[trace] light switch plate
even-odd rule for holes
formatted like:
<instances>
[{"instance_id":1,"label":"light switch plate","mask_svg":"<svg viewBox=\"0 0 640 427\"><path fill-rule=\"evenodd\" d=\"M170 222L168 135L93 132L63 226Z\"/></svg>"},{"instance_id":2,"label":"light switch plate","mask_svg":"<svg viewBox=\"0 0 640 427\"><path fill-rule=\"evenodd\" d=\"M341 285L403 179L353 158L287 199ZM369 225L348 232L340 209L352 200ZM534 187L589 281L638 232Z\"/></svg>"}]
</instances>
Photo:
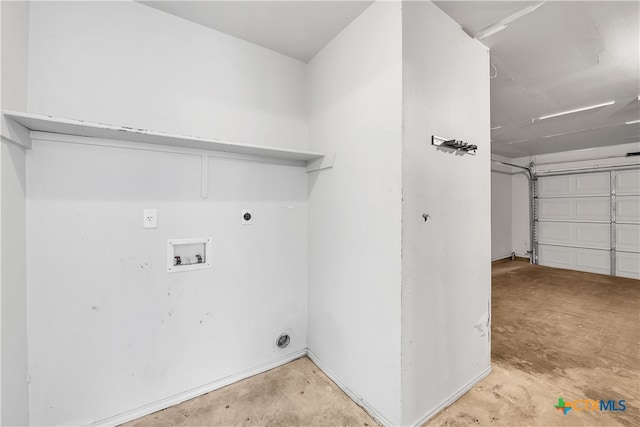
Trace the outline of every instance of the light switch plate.
<instances>
[{"instance_id":1,"label":"light switch plate","mask_svg":"<svg viewBox=\"0 0 640 427\"><path fill-rule=\"evenodd\" d=\"M143 209L143 228L157 228L157 214L156 209Z\"/></svg>"}]
</instances>

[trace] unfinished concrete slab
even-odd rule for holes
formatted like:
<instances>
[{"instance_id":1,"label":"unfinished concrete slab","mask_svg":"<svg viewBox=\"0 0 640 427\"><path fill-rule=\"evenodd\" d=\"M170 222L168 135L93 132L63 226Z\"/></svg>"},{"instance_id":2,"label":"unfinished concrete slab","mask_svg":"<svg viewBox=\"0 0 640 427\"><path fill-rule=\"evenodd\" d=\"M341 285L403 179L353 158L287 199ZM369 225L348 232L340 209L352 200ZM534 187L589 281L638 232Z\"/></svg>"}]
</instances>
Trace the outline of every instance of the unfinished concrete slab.
<instances>
[{"instance_id":1,"label":"unfinished concrete slab","mask_svg":"<svg viewBox=\"0 0 640 427\"><path fill-rule=\"evenodd\" d=\"M339 388L306 356L290 363L160 411L126 424L127 427L155 426L358 426L362 427L377 426L376 422L358 406Z\"/></svg>"},{"instance_id":2,"label":"unfinished concrete slab","mask_svg":"<svg viewBox=\"0 0 640 427\"><path fill-rule=\"evenodd\" d=\"M428 423L428 427L481 425L502 426L640 426L639 402L640 390L640 281L609 276L531 265L520 261L494 265L492 283L492 359L493 373L455 403ZM626 411L579 410L585 403L578 404L578 410L570 410L566 415L555 407L561 396L565 401L584 400L625 400Z\"/></svg>"},{"instance_id":3,"label":"unfinished concrete slab","mask_svg":"<svg viewBox=\"0 0 640 427\"><path fill-rule=\"evenodd\" d=\"M431 427L496 426L633 426L640 425L640 292L640 281L532 265L518 261L493 265L492 344L493 372L460 399L425 425ZM139 426L199 425L220 426L376 426L375 421L350 399L306 357L283 366L126 424L130 427ZM625 400L626 409L622 411L569 411L566 415L555 407L561 396L565 401L584 400Z\"/></svg>"}]
</instances>

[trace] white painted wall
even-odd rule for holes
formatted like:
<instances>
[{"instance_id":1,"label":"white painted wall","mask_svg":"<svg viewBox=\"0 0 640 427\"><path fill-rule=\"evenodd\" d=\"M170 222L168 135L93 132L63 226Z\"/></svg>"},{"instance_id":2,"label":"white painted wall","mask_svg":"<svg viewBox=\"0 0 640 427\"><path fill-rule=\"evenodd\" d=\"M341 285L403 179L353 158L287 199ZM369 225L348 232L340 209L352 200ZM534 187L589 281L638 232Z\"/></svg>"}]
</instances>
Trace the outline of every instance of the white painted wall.
<instances>
[{"instance_id":1,"label":"white painted wall","mask_svg":"<svg viewBox=\"0 0 640 427\"><path fill-rule=\"evenodd\" d=\"M530 258L529 249L530 251L530 232L529 223L530 213L529 190L529 180L525 171L515 172L512 176L512 246L516 256ZM527 161L519 161L519 159L512 163L524 165L530 163Z\"/></svg>"},{"instance_id":2,"label":"white painted wall","mask_svg":"<svg viewBox=\"0 0 640 427\"><path fill-rule=\"evenodd\" d=\"M136 2L33 2L31 9L31 25L29 83L29 112L184 134L219 138L237 142L288 148L305 149L307 144L305 81L306 65L302 62L154 9Z\"/></svg>"},{"instance_id":3,"label":"white painted wall","mask_svg":"<svg viewBox=\"0 0 640 427\"><path fill-rule=\"evenodd\" d=\"M2 408L2 425L26 425L28 420L27 359L26 266L25 171L25 149L15 144L2 141L1 146L1 212L2 263L1 278L1 344L2 354L0 370L1 376L2 399L0 403Z\"/></svg>"},{"instance_id":4,"label":"white painted wall","mask_svg":"<svg viewBox=\"0 0 640 427\"><path fill-rule=\"evenodd\" d=\"M1 76L1 108L6 109L20 109L25 110L27 106L27 89L29 30L29 19L30 3L25 1L2 1L0 7L2 15L1 30L1 61L2 65ZM24 128L12 122L7 122L3 115L0 119L0 124L2 135L5 141L9 140L15 143L28 146L30 142Z\"/></svg>"},{"instance_id":5,"label":"white painted wall","mask_svg":"<svg viewBox=\"0 0 640 427\"><path fill-rule=\"evenodd\" d=\"M299 167L211 158L208 200L200 199L200 156L80 145L48 140L35 143L27 158L29 358L31 423L35 425L82 425L109 417L118 422L176 402L171 397L196 393L290 358L307 347L307 180L305 170ZM207 136L260 145L302 149L307 148L306 64L134 2L36 2L31 5L30 31L29 112L193 135ZM166 274L166 240L170 238L212 236L215 262L211 270ZM142 230L142 208L157 208L159 225L157 230ZM275 334L287 328L294 336L286 351L273 351ZM255 218L253 226L240 226L241 209L252 208Z\"/></svg>"},{"instance_id":6,"label":"white painted wall","mask_svg":"<svg viewBox=\"0 0 640 427\"><path fill-rule=\"evenodd\" d=\"M403 2L403 121L402 290L402 425L415 425L428 419L470 387L490 371L490 312L491 206L489 88L489 53L485 47L465 34L456 23L430 2ZM433 134L444 137L460 139L479 145L477 155L457 155L448 150L430 146ZM422 217L423 212L430 216L426 223Z\"/></svg>"},{"instance_id":7,"label":"white painted wall","mask_svg":"<svg viewBox=\"0 0 640 427\"><path fill-rule=\"evenodd\" d=\"M305 168L217 158L209 159L209 199L200 198L200 156L53 142L57 137L51 136L36 141L28 156L28 271L29 353L31 420L32 425L82 425L135 410L128 417L138 416L159 406L142 407L203 386L245 373L303 350L306 344L307 220L307 186ZM200 237L213 238L213 268L172 274L166 272L166 239ZM157 208L158 229L142 229L142 209ZM276 333L290 329L293 343L284 351L273 351ZM255 217L252 225L241 225L241 209L251 208Z\"/></svg>"},{"instance_id":8,"label":"white painted wall","mask_svg":"<svg viewBox=\"0 0 640 427\"><path fill-rule=\"evenodd\" d=\"M508 171L504 171L494 167L491 172L491 260L501 259L510 256L513 251L512 246L512 182L513 180L512 173Z\"/></svg>"},{"instance_id":9,"label":"white painted wall","mask_svg":"<svg viewBox=\"0 0 640 427\"><path fill-rule=\"evenodd\" d=\"M0 425L25 425L29 424L27 377L27 326L26 303L26 272L25 165L25 149L17 144L26 143L24 129L7 124L2 117L1 126L2 140L0 150L0 321ZM1 77L0 102L1 108L26 109L27 97L27 60L29 4L25 2L0 2L1 27L1 52L0 59Z\"/></svg>"},{"instance_id":10,"label":"white painted wall","mask_svg":"<svg viewBox=\"0 0 640 427\"><path fill-rule=\"evenodd\" d=\"M381 420L396 425L400 423L400 379L401 181L402 71L401 6L400 2L378 2L371 6L317 55L309 64L309 138L311 150L336 153L334 169L311 174L309 186L309 347L313 357L327 373Z\"/></svg>"}]
</instances>

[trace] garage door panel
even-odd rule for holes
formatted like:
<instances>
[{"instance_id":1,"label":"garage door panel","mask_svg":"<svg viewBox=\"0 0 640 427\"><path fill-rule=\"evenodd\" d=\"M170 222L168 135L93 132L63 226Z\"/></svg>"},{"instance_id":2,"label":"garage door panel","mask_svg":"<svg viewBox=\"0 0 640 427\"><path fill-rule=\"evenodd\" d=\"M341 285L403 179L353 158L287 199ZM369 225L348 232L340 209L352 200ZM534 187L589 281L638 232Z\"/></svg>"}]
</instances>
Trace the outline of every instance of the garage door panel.
<instances>
[{"instance_id":1,"label":"garage door panel","mask_svg":"<svg viewBox=\"0 0 640 427\"><path fill-rule=\"evenodd\" d=\"M539 213L539 220L546 220L590 221L610 221L610 206L609 197L582 197L580 198L550 198L546 199L542 198L538 199Z\"/></svg>"},{"instance_id":2,"label":"garage door panel","mask_svg":"<svg viewBox=\"0 0 640 427\"><path fill-rule=\"evenodd\" d=\"M606 198L589 198L577 199L575 212L576 220L584 219L603 220L610 220L610 201L608 197Z\"/></svg>"},{"instance_id":3,"label":"garage door panel","mask_svg":"<svg viewBox=\"0 0 640 427\"><path fill-rule=\"evenodd\" d=\"M556 177L552 177L540 178L538 184L538 195L541 197L546 197L564 195L571 195L571 184L570 176L558 176Z\"/></svg>"},{"instance_id":4,"label":"garage door panel","mask_svg":"<svg viewBox=\"0 0 640 427\"><path fill-rule=\"evenodd\" d=\"M606 250L554 246L538 244L538 261L540 265L590 272L604 274L610 274L610 251Z\"/></svg>"},{"instance_id":5,"label":"garage door panel","mask_svg":"<svg viewBox=\"0 0 640 427\"><path fill-rule=\"evenodd\" d=\"M636 253L616 252L616 276L627 277L629 278L640 279L640 254Z\"/></svg>"},{"instance_id":6,"label":"garage door panel","mask_svg":"<svg viewBox=\"0 0 640 427\"><path fill-rule=\"evenodd\" d=\"M617 173L616 182L616 194L621 195L640 195L640 170L635 170L631 171L622 171Z\"/></svg>"},{"instance_id":7,"label":"garage door panel","mask_svg":"<svg viewBox=\"0 0 640 427\"><path fill-rule=\"evenodd\" d=\"M616 198L616 221L621 222L640 223L640 196L620 196Z\"/></svg>"},{"instance_id":8,"label":"garage door panel","mask_svg":"<svg viewBox=\"0 0 640 427\"><path fill-rule=\"evenodd\" d=\"M611 179L609 173L592 173L594 174L574 175L575 181L576 182L574 196L583 195L610 195L610 183Z\"/></svg>"},{"instance_id":9,"label":"garage door panel","mask_svg":"<svg viewBox=\"0 0 640 427\"><path fill-rule=\"evenodd\" d=\"M596 248L609 250L610 246L610 224L586 223L558 222L546 222L540 221L538 225L538 240L540 244L549 244Z\"/></svg>"},{"instance_id":10,"label":"garage door panel","mask_svg":"<svg viewBox=\"0 0 640 427\"><path fill-rule=\"evenodd\" d=\"M582 271L588 271L606 274L610 274L611 264L611 255L610 251L600 251L584 249L580 248L575 250L576 256L576 269Z\"/></svg>"},{"instance_id":11,"label":"garage door panel","mask_svg":"<svg viewBox=\"0 0 640 427\"><path fill-rule=\"evenodd\" d=\"M575 227L575 243L579 246L595 247L601 249L605 249L609 250L611 248L610 239L611 235L610 224L581 224L573 224Z\"/></svg>"},{"instance_id":12,"label":"garage door panel","mask_svg":"<svg viewBox=\"0 0 640 427\"><path fill-rule=\"evenodd\" d=\"M550 246L539 244L538 249L538 262L540 265L564 268L572 268L570 248L566 247L562 247Z\"/></svg>"},{"instance_id":13,"label":"garage door panel","mask_svg":"<svg viewBox=\"0 0 640 427\"><path fill-rule=\"evenodd\" d=\"M558 219L568 219L572 218L572 204L573 200L563 199L539 199L539 217L541 220Z\"/></svg>"},{"instance_id":14,"label":"garage door panel","mask_svg":"<svg viewBox=\"0 0 640 427\"><path fill-rule=\"evenodd\" d=\"M571 228L569 223L545 222L539 222L538 227L538 243L555 244L568 244L571 240Z\"/></svg>"},{"instance_id":15,"label":"garage door panel","mask_svg":"<svg viewBox=\"0 0 640 427\"><path fill-rule=\"evenodd\" d=\"M634 252L640 252L640 225L636 224L616 224L616 250Z\"/></svg>"},{"instance_id":16,"label":"garage door panel","mask_svg":"<svg viewBox=\"0 0 640 427\"><path fill-rule=\"evenodd\" d=\"M573 197L599 195L610 195L610 178L609 173L593 173L595 174L574 175L545 177L539 178L538 187L538 195L541 197Z\"/></svg>"}]
</instances>

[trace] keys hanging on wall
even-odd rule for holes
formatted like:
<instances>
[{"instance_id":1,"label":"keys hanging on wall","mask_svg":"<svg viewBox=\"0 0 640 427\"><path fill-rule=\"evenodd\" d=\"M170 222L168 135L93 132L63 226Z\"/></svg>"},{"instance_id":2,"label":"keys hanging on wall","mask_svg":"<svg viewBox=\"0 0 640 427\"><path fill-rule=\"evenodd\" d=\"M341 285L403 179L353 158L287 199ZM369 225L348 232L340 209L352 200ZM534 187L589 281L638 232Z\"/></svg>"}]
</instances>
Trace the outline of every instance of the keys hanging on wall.
<instances>
[{"instance_id":1,"label":"keys hanging on wall","mask_svg":"<svg viewBox=\"0 0 640 427\"><path fill-rule=\"evenodd\" d=\"M462 151L466 153L472 154L476 154L477 150L477 145L472 144L459 140L451 139L447 139L439 137L432 135L432 145L439 146L444 146L453 149L457 151Z\"/></svg>"}]
</instances>

